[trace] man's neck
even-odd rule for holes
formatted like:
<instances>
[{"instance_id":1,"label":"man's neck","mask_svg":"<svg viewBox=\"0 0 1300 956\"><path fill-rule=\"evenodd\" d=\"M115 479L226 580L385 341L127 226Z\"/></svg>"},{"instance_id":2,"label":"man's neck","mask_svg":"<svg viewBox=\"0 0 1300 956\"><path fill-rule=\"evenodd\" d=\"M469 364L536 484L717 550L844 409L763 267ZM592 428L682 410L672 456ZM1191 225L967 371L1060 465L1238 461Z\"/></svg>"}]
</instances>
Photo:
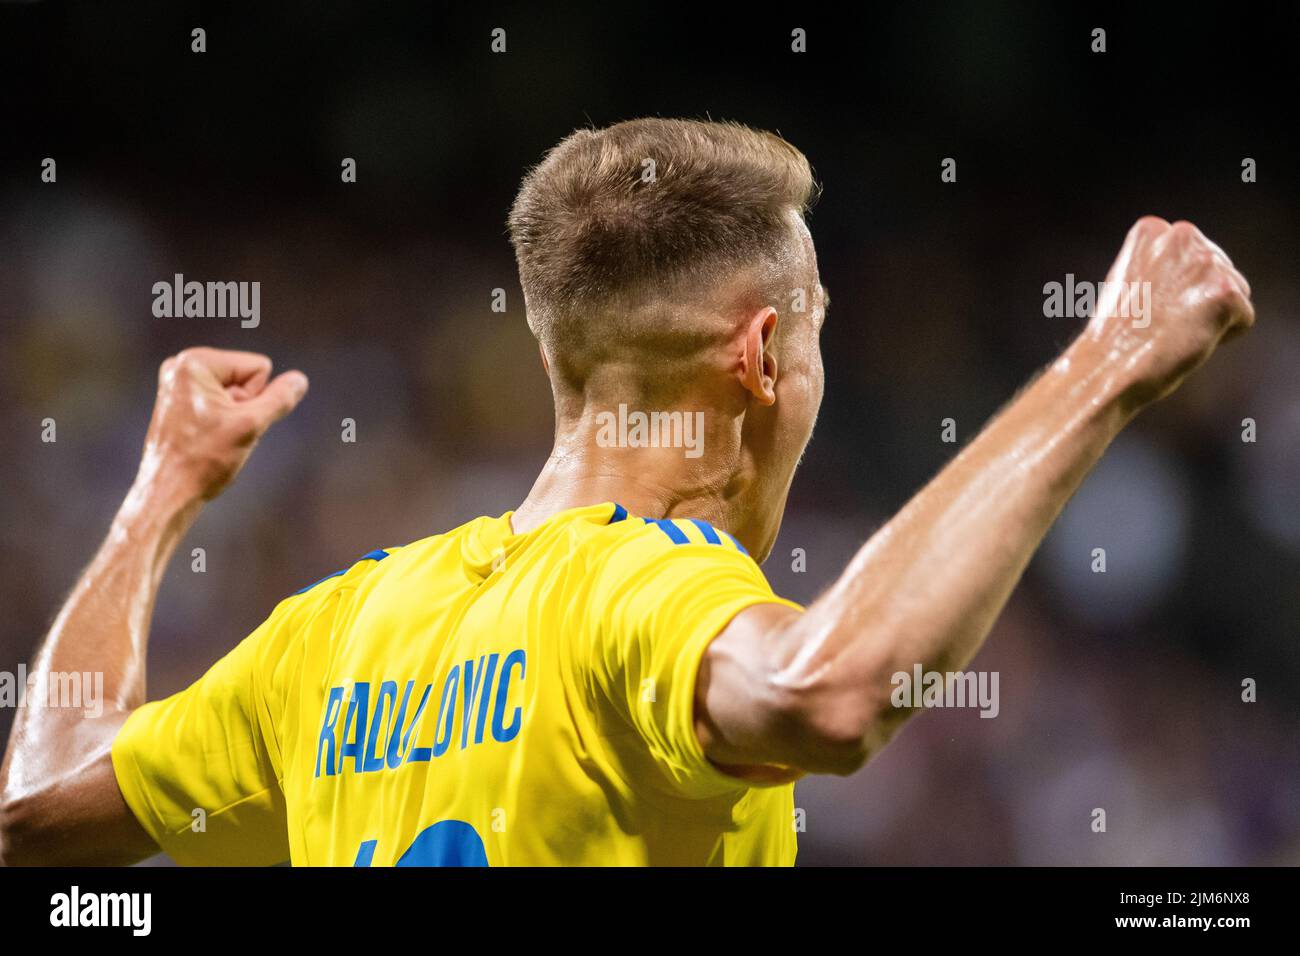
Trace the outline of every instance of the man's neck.
<instances>
[{"instance_id":1,"label":"man's neck","mask_svg":"<svg viewBox=\"0 0 1300 956\"><path fill-rule=\"evenodd\" d=\"M610 501L623 505L633 515L651 518L696 517L727 531L742 526L740 495L747 482L740 476L741 468L717 468L717 458L709 456L709 466L684 457L681 448L602 448L559 441L527 497L512 515L512 528L517 534L529 531L560 511Z\"/></svg>"}]
</instances>

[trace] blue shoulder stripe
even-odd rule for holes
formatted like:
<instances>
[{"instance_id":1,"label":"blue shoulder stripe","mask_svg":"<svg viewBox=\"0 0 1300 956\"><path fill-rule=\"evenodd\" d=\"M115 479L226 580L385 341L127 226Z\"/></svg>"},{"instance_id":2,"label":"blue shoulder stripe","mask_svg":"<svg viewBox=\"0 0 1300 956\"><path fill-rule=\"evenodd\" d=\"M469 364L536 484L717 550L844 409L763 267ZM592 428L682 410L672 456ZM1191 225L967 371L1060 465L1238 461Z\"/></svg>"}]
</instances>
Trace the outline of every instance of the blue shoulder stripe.
<instances>
[{"instance_id":1,"label":"blue shoulder stripe","mask_svg":"<svg viewBox=\"0 0 1300 956\"><path fill-rule=\"evenodd\" d=\"M725 536L735 547L739 552L748 555L746 550L735 537L725 531L720 532L707 522L700 519L687 519L699 529L706 542L712 544L722 545L720 534ZM642 518L646 524L653 524L659 527L674 544L689 544L690 540L682 530L670 519L660 519Z\"/></svg>"},{"instance_id":2,"label":"blue shoulder stripe","mask_svg":"<svg viewBox=\"0 0 1300 956\"><path fill-rule=\"evenodd\" d=\"M701 532L708 543L715 544L721 544L721 540L713 527L703 520L693 518L689 519Z\"/></svg>"},{"instance_id":3,"label":"blue shoulder stripe","mask_svg":"<svg viewBox=\"0 0 1300 956\"><path fill-rule=\"evenodd\" d=\"M683 531L679 528L669 519L652 519L647 517L642 520L647 524L653 524L659 527L668 537L675 544L688 544L689 540Z\"/></svg>"},{"instance_id":4,"label":"blue shoulder stripe","mask_svg":"<svg viewBox=\"0 0 1300 956\"><path fill-rule=\"evenodd\" d=\"M739 552L748 556L748 552L734 536L727 532L723 531L722 533L726 535L728 539L732 542Z\"/></svg>"},{"instance_id":5,"label":"blue shoulder stripe","mask_svg":"<svg viewBox=\"0 0 1300 956\"><path fill-rule=\"evenodd\" d=\"M327 575L321 579L294 592L291 596L296 596L304 593L308 591L327 580L346 574L350 567L332 573ZM358 559L353 566L361 561L370 560L379 561L389 556L388 552L381 549L377 549L370 552Z\"/></svg>"}]
</instances>

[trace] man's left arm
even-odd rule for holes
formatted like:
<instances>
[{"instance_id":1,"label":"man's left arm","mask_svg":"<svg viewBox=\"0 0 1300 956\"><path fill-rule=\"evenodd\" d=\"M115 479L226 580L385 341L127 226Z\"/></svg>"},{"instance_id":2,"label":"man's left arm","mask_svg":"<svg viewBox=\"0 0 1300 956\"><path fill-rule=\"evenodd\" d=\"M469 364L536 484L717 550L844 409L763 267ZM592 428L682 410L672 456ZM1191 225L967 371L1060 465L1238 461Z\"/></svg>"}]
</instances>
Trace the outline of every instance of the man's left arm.
<instances>
[{"instance_id":1,"label":"man's left arm","mask_svg":"<svg viewBox=\"0 0 1300 956\"><path fill-rule=\"evenodd\" d=\"M103 674L103 712L93 717L37 699L17 713L0 772L0 862L8 864L127 864L159 851L130 810L118 786L111 757L112 742L130 713L145 702L146 651L154 602L168 560L202 508L234 478L264 431L294 408L305 393L308 381L297 371L270 378L271 360L257 354L196 347L167 360L160 369L158 393L138 476L112 524L106 540L62 607L33 665L30 679L40 688L60 674Z\"/></svg>"}]
</instances>

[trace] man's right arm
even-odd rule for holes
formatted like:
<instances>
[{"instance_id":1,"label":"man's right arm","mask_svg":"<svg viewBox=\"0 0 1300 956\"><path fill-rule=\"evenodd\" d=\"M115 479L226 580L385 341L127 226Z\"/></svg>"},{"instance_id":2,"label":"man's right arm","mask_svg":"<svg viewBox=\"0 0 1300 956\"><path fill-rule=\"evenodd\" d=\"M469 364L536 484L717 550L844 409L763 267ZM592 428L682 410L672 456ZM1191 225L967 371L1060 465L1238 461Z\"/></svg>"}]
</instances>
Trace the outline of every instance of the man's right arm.
<instances>
[{"instance_id":1,"label":"man's right arm","mask_svg":"<svg viewBox=\"0 0 1300 956\"><path fill-rule=\"evenodd\" d=\"M891 706L892 675L921 666L928 671L957 671L975 655L1047 529L1114 437L1142 408L1170 392L1211 354L1222 338L1249 327L1254 319L1249 287L1224 254L1192 226L1148 217L1134 225L1107 280L1112 293L1120 283L1150 283L1149 313L1140 320L1120 316L1114 296L1104 298L1083 334L860 551L831 589L804 612L765 604L743 611L709 646L700 670L696 696L696 728L708 757L734 774L760 779L772 765L810 772L850 773L882 748L914 710Z\"/></svg>"}]
</instances>

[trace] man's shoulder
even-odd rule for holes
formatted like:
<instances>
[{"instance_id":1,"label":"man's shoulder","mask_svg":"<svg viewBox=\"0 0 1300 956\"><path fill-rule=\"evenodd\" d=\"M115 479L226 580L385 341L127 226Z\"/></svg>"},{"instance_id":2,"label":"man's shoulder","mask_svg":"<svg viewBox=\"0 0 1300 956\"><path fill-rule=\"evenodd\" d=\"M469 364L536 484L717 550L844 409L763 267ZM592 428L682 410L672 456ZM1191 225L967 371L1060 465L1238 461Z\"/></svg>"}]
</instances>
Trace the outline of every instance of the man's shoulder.
<instances>
[{"instance_id":1,"label":"man's shoulder","mask_svg":"<svg viewBox=\"0 0 1300 956\"><path fill-rule=\"evenodd\" d=\"M611 522L611 527L589 541L588 566L595 575L607 581L617 581L642 576L654 577L667 569L701 569L717 566L743 566L746 573L761 573L743 546L734 536L702 519L678 517L658 519L627 515L621 522Z\"/></svg>"},{"instance_id":2,"label":"man's shoulder","mask_svg":"<svg viewBox=\"0 0 1300 956\"><path fill-rule=\"evenodd\" d=\"M657 550L670 549L693 545L715 546L727 551L748 555L747 551L733 535L699 518L628 518L628 524L637 529L635 538L646 542Z\"/></svg>"},{"instance_id":3,"label":"man's shoulder","mask_svg":"<svg viewBox=\"0 0 1300 956\"><path fill-rule=\"evenodd\" d=\"M457 541L478 523L497 519L479 517L447 531L429 535L401 545L388 545L370 550L338 569L331 572L291 593L286 600L306 595L322 596L335 591L354 589L401 565L420 560L457 545Z\"/></svg>"}]
</instances>

